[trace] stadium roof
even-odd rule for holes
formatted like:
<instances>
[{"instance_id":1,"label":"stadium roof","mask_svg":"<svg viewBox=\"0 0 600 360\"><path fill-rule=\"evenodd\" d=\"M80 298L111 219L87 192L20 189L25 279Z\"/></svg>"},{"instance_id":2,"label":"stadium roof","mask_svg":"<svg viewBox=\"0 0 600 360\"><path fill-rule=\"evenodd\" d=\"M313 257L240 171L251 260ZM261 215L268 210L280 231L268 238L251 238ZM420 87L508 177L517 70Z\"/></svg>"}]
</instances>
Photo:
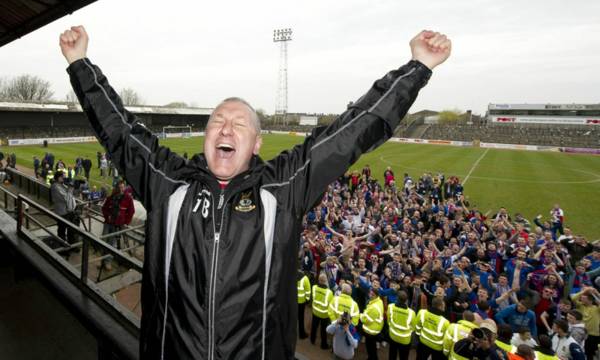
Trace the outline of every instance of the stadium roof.
<instances>
[{"instance_id":1,"label":"stadium roof","mask_svg":"<svg viewBox=\"0 0 600 360\"><path fill-rule=\"evenodd\" d=\"M97 0L0 0L0 47L5 45L25 35L85 6Z\"/></svg>"}]
</instances>

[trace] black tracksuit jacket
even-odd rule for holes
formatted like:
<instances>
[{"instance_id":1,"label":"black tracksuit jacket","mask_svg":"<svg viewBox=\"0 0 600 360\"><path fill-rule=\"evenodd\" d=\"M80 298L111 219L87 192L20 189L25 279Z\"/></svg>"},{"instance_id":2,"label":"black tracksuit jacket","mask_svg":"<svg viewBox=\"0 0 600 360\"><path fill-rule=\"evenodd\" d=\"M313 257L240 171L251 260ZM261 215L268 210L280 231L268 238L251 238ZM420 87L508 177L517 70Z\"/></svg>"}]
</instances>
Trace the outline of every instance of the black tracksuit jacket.
<instances>
[{"instance_id":1,"label":"black tracksuit jacket","mask_svg":"<svg viewBox=\"0 0 600 360\"><path fill-rule=\"evenodd\" d=\"M304 142L266 162L255 156L248 171L238 175L222 190L208 168L203 154L197 155L188 161L159 144L158 139L132 114L125 110L120 99L98 67L85 58L72 63L67 70L74 90L99 140L147 210L145 254L142 290L142 309L140 357L146 359L294 359L297 313L296 281L298 244L303 214L320 200L328 184L344 173L359 157L387 140L431 75L431 71L421 63L412 61L376 81L368 92L354 103L331 125L314 129Z\"/></svg>"}]
</instances>

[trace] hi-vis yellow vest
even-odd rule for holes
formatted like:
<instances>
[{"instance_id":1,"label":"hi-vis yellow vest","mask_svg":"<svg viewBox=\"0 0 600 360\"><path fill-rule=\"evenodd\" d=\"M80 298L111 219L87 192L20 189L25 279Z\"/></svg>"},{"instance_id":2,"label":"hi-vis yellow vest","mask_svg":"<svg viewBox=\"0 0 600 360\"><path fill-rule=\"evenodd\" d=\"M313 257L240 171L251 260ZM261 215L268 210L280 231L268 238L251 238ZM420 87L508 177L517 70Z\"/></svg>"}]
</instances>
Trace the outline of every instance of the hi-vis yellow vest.
<instances>
[{"instance_id":1,"label":"hi-vis yellow vest","mask_svg":"<svg viewBox=\"0 0 600 360\"><path fill-rule=\"evenodd\" d=\"M472 329L479 327L471 322L465 320L461 320L457 323L454 323L449 325L446 331L443 344L443 351L446 356L452 351L454 343L458 342L458 341L468 337Z\"/></svg>"},{"instance_id":2,"label":"hi-vis yellow vest","mask_svg":"<svg viewBox=\"0 0 600 360\"><path fill-rule=\"evenodd\" d=\"M516 352L516 347L512 345L509 342L508 344L501 341L497 339L495 342L496 346L501 349L508 353L510 352L512 353Z\"/></svg>"},{"instance_id":3,"label":"hi-vis yellow vest","mask_svg":"<svg viewBox=\"0 0 600 360\"><path fill-rule=\"evenodd\" d=\"M449 325L449 321L442 316L430 312L422 308L417 315L416 332L419 335L421 343L429 347L434 350L439 351L443 350L443 340L446 329Z\"/></svg>"},{"instance_id":4,"label":"hi-vis yellow vest","mask_svg":"<svg viewBox=\"0 0 600 360\"><path fill-rule=\"evenodd\" d=\"M538 351L535 351L535 354L536 360L559 360L559 357L556 355L550 355L544 354Z\"/></svg>"},{"instance_id":5,"label":"hi-vis yellow vest","mask_svg":"<svg viewBox=\"0 0 600 360\"><path fill-rule=\"evenodd\" d=\"M398 307L394 304L390 304L388 307L387 318L390 338L397 343L404 345L410 344L412 334L415 329L416 319L416 313L411 309Z\"/></svg>"},{"instance_id":6,"label":"hi-vis yellow vest","mask_svg":"<svg viewBox=\"0 0 600 360\"><path fill-rule=\"evenodd\" d=\"M330 289L326 287L322 287L318 285L314 285L312 288L312 313L319 318L328 318L329 316L328 314L329 306L333 298L333 293Z\"/></svg>"},{"instance_id":7,"label":"hi-vis yellow vest","mask_svg":"<svg viewBox=\"0 0 600 360\"><path fill-rule=\"evenodd\" d=\"M358 305L349 295L345 294L340 294L339 296L335 296L332 301L329 307L329 317L332 322L337 320L344 312L348 312L351 316L353 325L358 325L359 319L359 309Z\"/></svg>"},{"instance_id":8,"label":"hi-vis yellow vest","mask_svg":"<svg viewBox=\"0 0 600 360\"><path fill-rule=\"evenodd\" d=\"M310 300L310 282L307 276L306 275L300 279L297 284L297 288L298 304L301 304L306 302Z\"/></svg>"},{"instance_id":9,"label":"hi-vis yellow vest","mask_svg":"<svg viewBox=\"0 0 600 360\"><path fill-rule=\"evenodd\" d=\"M371 300L370 301L365 310L360 316L360 319L363 325L363 330L368 334L372 335L376 335L380 333L383 327L384 314L384 306L381 298L377 297Z\"/></svg>"}]
</instances>

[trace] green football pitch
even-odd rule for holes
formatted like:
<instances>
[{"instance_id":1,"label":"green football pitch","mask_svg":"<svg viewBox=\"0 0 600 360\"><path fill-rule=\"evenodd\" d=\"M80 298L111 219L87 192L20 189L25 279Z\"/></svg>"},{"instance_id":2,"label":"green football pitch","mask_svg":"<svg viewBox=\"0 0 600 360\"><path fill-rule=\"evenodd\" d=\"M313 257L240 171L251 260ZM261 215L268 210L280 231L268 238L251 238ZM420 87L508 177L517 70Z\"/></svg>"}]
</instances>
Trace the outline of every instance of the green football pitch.
<instances>
[{"instance_id":1,"label":"green football pitch","mask_svg":"<svg viewBox=\"0 0 600 360\"><path fill-rule=\"evenodd\" d=\"M512 214L520 211L530 220L539 213L547 219L552 205L558 202L565 213L565 223L577 234L582 234L592 241L600 238L600 156L514 150L504 150L436 145L404 144L389 142L371 153L363 155L353 167L360 170L365 164L369 164L375 177L381 180L385 167L391 166L399 180L405 172L416 179L425 172L443 173L448 177L456 174L465 184L465 192L471 203L483 212L495 213L503 205ZM92 180L98 183L102 182L97 169L96 151L103 151L98 143L82 143L80 144L50 145L49 149L55 156L56 160L63 159L68 165L72 165L76 157L87 155L93 160ZM286 135L266 135L260 156L267 161L283 150L303 141L302 137ZM5 154L15 152L18 165L32 168L32 156L42 157L46 149L40 146L20 146L16 147L0 147ZM186 152L191 155L201 151L203 138L161 139L161 144L180 154Z\"/></svg>"}]
</instances>

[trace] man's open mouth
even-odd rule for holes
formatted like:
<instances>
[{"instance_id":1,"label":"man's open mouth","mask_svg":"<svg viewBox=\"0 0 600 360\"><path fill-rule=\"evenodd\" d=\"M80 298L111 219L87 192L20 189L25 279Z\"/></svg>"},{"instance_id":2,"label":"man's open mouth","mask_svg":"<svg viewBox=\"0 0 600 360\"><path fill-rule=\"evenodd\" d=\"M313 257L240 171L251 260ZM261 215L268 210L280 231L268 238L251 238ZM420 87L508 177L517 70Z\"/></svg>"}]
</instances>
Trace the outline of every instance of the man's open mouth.
<instances>
[{"instance_id":1,"label":"man's open mouth","mask_svg":"<svg viewBox=\"0 0 600 360\"><path fill-rule=\"evenodd\" d=\"M232 145L228 144L220 143L222 144L217 144L216 149L217 147L217 151L216 153L218 158L225 159L229 159L233 156L235 152L235 148Z\"/></svg>"}]
</instances>

